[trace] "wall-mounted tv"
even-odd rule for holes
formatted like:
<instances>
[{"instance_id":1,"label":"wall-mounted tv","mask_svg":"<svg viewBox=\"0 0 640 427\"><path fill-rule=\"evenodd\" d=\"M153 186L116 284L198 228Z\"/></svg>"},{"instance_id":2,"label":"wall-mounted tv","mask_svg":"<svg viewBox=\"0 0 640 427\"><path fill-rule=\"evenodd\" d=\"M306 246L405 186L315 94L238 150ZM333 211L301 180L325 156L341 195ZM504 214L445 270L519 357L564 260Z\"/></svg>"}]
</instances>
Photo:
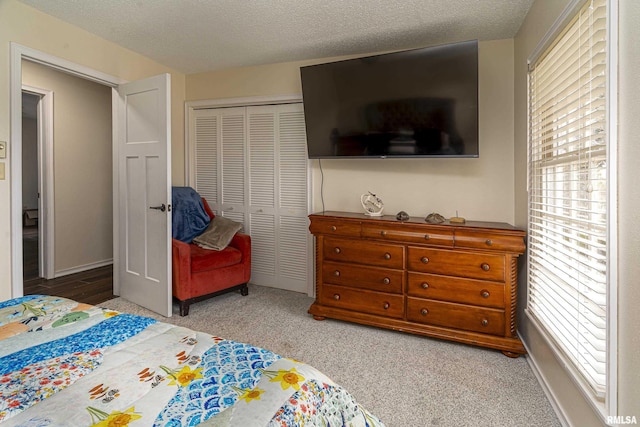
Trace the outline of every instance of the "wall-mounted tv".
<instances>
[{"instance_id":1,"label":"wall-mounted tv","mask_svg":"<svg viewBox=\"0 0 640 427\"><path fill-rule=\"evenodd\" d=\"M301 76L309 158L478 157L478 41L470 41L301 67Z\"/></svg>"}]
</instances>

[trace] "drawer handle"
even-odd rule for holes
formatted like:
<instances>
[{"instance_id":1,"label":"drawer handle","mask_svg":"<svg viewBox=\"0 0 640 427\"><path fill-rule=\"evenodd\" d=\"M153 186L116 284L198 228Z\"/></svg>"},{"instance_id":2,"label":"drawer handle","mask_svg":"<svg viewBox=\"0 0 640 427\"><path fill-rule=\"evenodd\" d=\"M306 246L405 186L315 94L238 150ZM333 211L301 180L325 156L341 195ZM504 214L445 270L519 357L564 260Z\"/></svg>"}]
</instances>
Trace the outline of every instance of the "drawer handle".
<instances>
[{"instance_id":1,"label":"drawer handle","mask_svg":"<svg viewBox=\"0 0 640 427\"><path fill-rule=\"evenodd\" d=\"M428 309L424 308L421 311L421 315L425 316L429 313Z\"/></svg>"},{"instance_id":2,"label":"drawer handle","mask_svg":"<svg viewBox=\"0 0 640 427\"><path fill-rule=\"evenodd\" d=\"M430 239L430 235L429 234L425 234L424 238L426 239L424 240L429 240Z\"/></svg>"},{"instance_id":3,"label":"drawer handle","mask_svg":"<svg viewBox=\"0 0 640 427\"><path fill-rule=\"evenodd\" d=\"M331 231L336 231L337 229L337 227L335 226L331 226Z\"/></svg>"},{"instance_id":4,"label":"drawer handle","mask_svg":"<svg viewBox=\"0 0 640 427\"><path fill-rule=\"evenodd\" d=\"M383 230L381 232L380 230L380 235L384 237L385 235L386 237L387 232Z\"/></svg>"},{"instance_id":5,"label":"drawer handle","mask_svg":"<svg viewBox=\"0 0 640 427\"><path fill-rule=\"evenodd\" d=\"M390 278L386 277L383 279L383 283L386 285L390 283L391 282Z\"/></svg>"},{"instance_id":6,"label":"drawer handle","mask_svg":"<svg viewBox=\"0 0 640 427\"><path fill-rule=\"evenodd\" d=\"M336 254L340 254L341 253L341 249L339 247L335 247L334 250L334 251Z\"/></svg>"},{"instance_id":7,"label":"drawer handle","mask_svg":"<svg viewBox=\"0 0 640 427\"><path fill-rule=\"evenodd\" d=\"M386 311L390 306L391 305L387 302L385 302L383 306L383 307Z\"/></svg>"},{"instance_id":8,"label":"drawer handle","mask_svg":"<svg viewBox=\"0 0 640 427\"><path fill-rule=\"evenodd\" d=\"M482 326L486 327L487 325L488 327L489 321L487 319L483 319L481 322Z\"/></svg>"},{"instance_id":9,"label":"drawer handle","mask_svg":"<svg viewBox=\"0 0 640 427\"><path fill-rule=\"evenodd\" d=\"M485 263L484 262L481 266L481 268L485 271L489 271L490 269L490 268L489 264Z\"/></svg>"},{"instance_id":10,"label":"drawer handle","mask_svg":"<svg viewBox=\"0 0 640 427\"><path fill-rule=\"evenodd\" d=\"M384 259L387 260L391 259L391 254L389 253L385 253L384 255Z\"/></svg>"},{"instance_id":11,"label":"drawer handle","mask_svg":"<svg viewBox=\"0 0 640 427\"><path fill-rule=\"evenodd\" d=\"M427 264L429 262L429 258L427 257L422 257L421 260L422 263Z\"/></svg>"},{"instance_id":12,"label":"drawer handle","mask_svg":"<svg viewBox=\"0 0 640 427\"><path fill-rule=\"evenodd\" d=\"M335 270L334 272L334 276L338 277L340 276L340 272L339 270Z\"/></svg>"},{"instance_id":13,"label":"drawer handle","mask_svg":"<svg viewBox=\"0 0 640 427\"><path fill-rule=\"evenodd\" d=\"M482 290L481 292L481 296L484 298L488 298L490 295L489 291L487 290Z\"/></svg>"},{"instance_id":14,"label":"drawer handle","mask_svg":"<svg viewBox=\"0 0 640 427\"><path fill-rule=\"evenodd\" d=\"M338 294L334 294L333 297L333 299L337 301L340 300L340 295Z\"/></svg>"},{"instance_id":15,"label":"drawer handle","mask_svg":"<svg viewBox=\"0 0 640 427\"><path fill-rule=\"evenodd\" d=\"M429 284L427 282L423 282L421 285L422 290L423 289L427 289L429 288Z\"/></svg>"},{"instance_id":16,"label":"drawer handle","mask_svg":"<svg viewBox=\"0 0 640 427\"><path fill-rule=\"evenodd\" d=\"M488 239L485 241L486 245L491 246L492 246L492 240L490 239Z\"/></svg>"}]
</instances>

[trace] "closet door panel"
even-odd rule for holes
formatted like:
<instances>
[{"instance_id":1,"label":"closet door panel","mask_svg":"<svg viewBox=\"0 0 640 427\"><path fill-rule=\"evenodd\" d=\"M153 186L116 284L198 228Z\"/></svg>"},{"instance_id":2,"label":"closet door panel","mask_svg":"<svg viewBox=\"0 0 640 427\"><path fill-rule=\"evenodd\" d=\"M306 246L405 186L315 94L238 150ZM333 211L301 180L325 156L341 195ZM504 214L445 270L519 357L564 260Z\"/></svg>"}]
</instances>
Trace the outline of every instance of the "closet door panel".
<instances>
[{"instance_id":1,"label":"closet door panel","mask_svg":"<svg viewBox=\"0 0 640 427\"><path fill-rule=\"evenodd\" d=\"M281 215L279 218L279 254L278 258L281 281L281 285L283 288L300 292L306 292L307 280L309 264L308 261L308 243L306 238L302 238L308 231L308 222L306 218Z\"/></svg>"},{"instance_id":2,"label":"closet door panel","mask_svg":"<svg viewBox=\"0 0 640 427\"><path fill-rule=\"evenodd\" d=\"M244 224L245 218L245 143L246 136L245 124L245 107L238 108L204 109L195 111L192 124L194 153L194 182L192 186L206 199L214 212Z\"/></svg>"},{"instance_id":3,"label":"closet door panel","mask_svg":"<svg viewBox=\"0 0 640 427\"><path fill-rule=\"evenodd\" d=\"M212 114L211 110L196 110L193 114L193 120L192 124L193 134L193 145L195 153L194 166L194 182L193 187L206 199L213 209L218 205L218 180L219 142L219 116L216 114Z\"/></svg>"},{"instance_id":4,"label":"closet door panel","mask_svg":"<svg viewBox=\"0 0 640 427\"><path fill-rule=\"evenodd\" d=\"M249 162L247 169L249 184L249 192L250 232L252 239L252 282L261 285L277 286L277 245L276 210L275 206L276 194L276 172L275 168L276 130L275 115L271 108L250 108L247 113L248 145Z\"/></svg>"},{"instance_id":5,"label":"closet door panel","mask_svg":"<svg viewBox=\"0 0 640 427\"><path fill-rule=\"evenodd\" d=\"M251 282L260 285L266 285L274 287L277 282L277 259L281 256L276 249L276 220L275 215L262 213L250 213L252 248L252 273Z\"/></svg>"},{"instance_id":6,"label":"closet door panel","mask_svg":"<svg viewBox=\"0 0 640 427\"><path fill-rule=\"evenodd\" d=\"M221 215L245 224L245 142L246 138L245 119L245 108L230 108L221 110L221 156L222 160L219 164L221 171Z\"/></svg>"},{"instance_id":7,"label":"closet door panel","mask_svg":"<svg viewBox=\"0 0 640 427\"><path fill-rule=\"evenodd\" d=\"M276 253L273 275L265 274L257 269L253 269L255 283L301 292L307 292L308 274L308 263L307 178L306 144L303 112L300 104L248 107L250 165L249 172L251 179L251 209L252 215L273 213L275 226L273 238L258 242L258 246L268 248ZM254 193L253 182L260 183L261 194ZM251 224L252 235L257 231L253 220Z\"/></svg>"},{"instance_id":8,"label":"closet door panel","mask_svg":"<svg viewBox=\"0 0 640 427\"><path fill-rule=\"evenodd\" d=\"M287 106L286 110L281 112L278 117L279 139L279 186L280 192L279 207L291 214L307 217L308 209L307 160L306 135L303 111L300 105Z\"/></svg>"},{"instance_id":9,"label":"closet door panel","mask_svg":"<svg viewBox=\"0 0 640 427\"><path fill-rule=\"evenodd\" d=\"M250 111L247 116L248 124L248 139L249 163L248 167L249 181L249 202L251 210L266 209L272 213L275 207L276 191L276 182L275 157L276 143L275 138L276 126L274 113L269 111L262 112Z\"/></svg>"},{"instance_id":10,"label":"closet door panel","mask_svg":"<svg viewBox=\"0 0 640 427\"><path fill-rule=\"evenodd\" d=\"M282 105L278 112L278 127L279 135L278 158L279 193L278 204L279 219L278 226L279 235L278 249L281 256L278 257L281 287L301 292L307 292L307 284L310 279L308 272L309 268L308 197L308 184L307 175L308 167L306 141L306 134L302 104Z\"/></svg>"}]
</instances>

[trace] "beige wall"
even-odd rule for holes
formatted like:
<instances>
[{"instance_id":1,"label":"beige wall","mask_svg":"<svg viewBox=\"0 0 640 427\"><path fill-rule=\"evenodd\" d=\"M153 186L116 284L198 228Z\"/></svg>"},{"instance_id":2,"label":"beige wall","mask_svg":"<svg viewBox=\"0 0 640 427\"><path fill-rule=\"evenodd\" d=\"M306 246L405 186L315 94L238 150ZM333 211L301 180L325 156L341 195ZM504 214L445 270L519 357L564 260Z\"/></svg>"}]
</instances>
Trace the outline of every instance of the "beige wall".
<instances>
[{"instance_id":1,"label":"beige wall","mask_svg":"<svg viewBox=\"0 0 640 427\"><path fill-rule=\"evenodd\" d=\"M361 211L360 195L369 190L379 195L385 203L385 213L394 214L401 210L407 211L410 215L423 217L432 212L438 212L447 217L458 214L469 219L508 222L514 221L513 152L513 40L500 40L480 43L479 67L480 103L480 157L476 159L356 159L322 160L324 175L323 193L326 210ZM325 61L325 60L294 62L205 73L187 77L186 93L188 101L208 99L297 94L301 93L299 66ZM320 193L321 181L318 160L311 161L313 178L313 211L321 210Z\"/></svg>"},{"instance_id":2,"label":"beige wall","mask_svg":"<svg viewBox=\"0 0 640 427\"><path fill-rule=\"evenodd\" d=\"M640 105L637 100L640 95L640 84L637 77L640 72L640 2L620 0L619 44L619 124L617 176L618 180L618 233L612 238L617 241L618 258L613 260L610 268L618 273L617 287L618 304L611 316L618 317L618 375L614 380L618 383L618 415L640 417L640 362L637 356L640 352L640 336L637 332L640 316L637 308L640 304L640 289L637 285L637 279L640 275L640 226L637 220L637 213L640 209L640 183L636 164L640 154L640 146L636 143L640 130ZM569 4L569 0L535 0L515 40L515 195L515 208L516 224L525 227L527 222L526 168L527 160L527 59L564 9ZM602 426L602 421L555 357L544 339L523 314L526 301L526 279L523 273L520 278L520 299L519 330L530 352L530 356L537 366L557 404L571 426Z\"/></svg>"},{"instance_id":3,"label":"beige wall","mask_svg":"<svg viewBox=\"0 0 640 427\"><path fill-rule=\"evenodd\" d=\"M175 184L183 183L184 123L184 104L185 76L142 56L36 10L15 0L0 0L0 141L9 141L10 132L9 67L11 41L70 61L125 80L134 80L162 73L170 73L172 81L172 177ZM10 219L11 211L11 172L8 158L0 160L5 166L7 178L0 181L0 299L11 298L11 223ZM9 154L12 147L8 144Z\"/></svg>"},{"instance_id":4,"label":"beige wall","mask_svg":"<svg viewBox=\"0 0 640 427\"><path fill-rule=\"evenodd\" d=\"M22 84L53 91L54 97L53 127L54 199L55 225L54 268L56 275L75 268L110 261L113 255L112 218L112 133L111 88L28 61L22 61Z\"/></svg>"},{"instance_id":5,"label":"beige wall","mask_svg":"<svg viewBox=\"0 0 640 427\"><path fill-rule=\"evenodd\" d=\"M223 70L205 73L195 74L187 76L185 93L187 101L204 100L227 98L255 96L301 94L299 71L299 66L310 64L314 61L305 61L303 62L293 62Z\"/></svg>"}]
</instances>

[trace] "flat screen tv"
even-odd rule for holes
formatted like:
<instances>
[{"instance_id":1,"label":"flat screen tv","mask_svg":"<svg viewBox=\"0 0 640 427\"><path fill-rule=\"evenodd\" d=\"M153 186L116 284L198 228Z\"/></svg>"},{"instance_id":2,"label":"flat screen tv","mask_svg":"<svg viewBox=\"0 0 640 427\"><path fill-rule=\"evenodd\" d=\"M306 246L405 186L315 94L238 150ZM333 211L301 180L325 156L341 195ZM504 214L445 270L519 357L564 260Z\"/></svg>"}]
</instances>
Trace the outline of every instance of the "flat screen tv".
<instances>
[{"instance_id":1,"label":"flat screen tv","mask_svg":"<svg viewBox=\"0 0 640 427\"><path fill-rule=\"evenodd\" d=\"M478 41L464 42L301 67L302 90L309 158L372 158L443 157L478 157Z\"/></svg>"}]
</instances>

